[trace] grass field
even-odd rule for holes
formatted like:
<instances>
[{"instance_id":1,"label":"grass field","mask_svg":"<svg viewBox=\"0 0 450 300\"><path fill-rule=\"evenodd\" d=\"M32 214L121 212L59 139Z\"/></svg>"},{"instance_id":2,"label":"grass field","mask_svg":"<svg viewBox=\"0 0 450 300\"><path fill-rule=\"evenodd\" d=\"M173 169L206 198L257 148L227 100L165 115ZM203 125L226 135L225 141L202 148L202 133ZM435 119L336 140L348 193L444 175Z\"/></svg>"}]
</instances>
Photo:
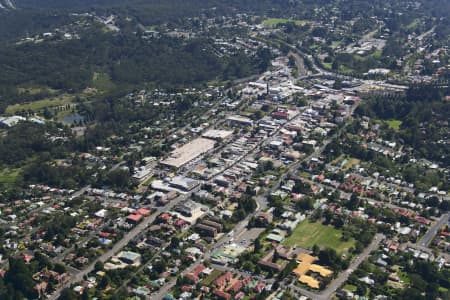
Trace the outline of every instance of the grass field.
<instances>
[{"instance_id":1,"label":"grass field","mask_svg":"<svg viewBox=\"0 0 450 300\"><path fill-rule=\"evenodd\" d=\"M209 276L205 278L202 282L202 283L204 286L208 286L212 284L211 283L219 277L223 272L219 270L215 269L214 269Z\"/></svg>"},{"instance_id":2,"label":"grass field","mask_svg":"<svg viewBox=\"0 0 450 300\"><path fill-rule=\"evenodd\" d=\"M307 22L300 20L294 20L282 18L270 18L263 21L263 23L264 25L273 27L278 25L281 24L285 24L291 22L295 23L297 25L303 25Z\"/></svg>"},{"instance_id":3,"label":"grass field","mask_svg":"<svg viewBox=\"0 0 450 300\"><path fill-rule=\"evenodd\" d=\"M11 185L15 183L20 174L20 169L10 169L6 168L1 170L0 171L0 186L5 185Z\"/></svg>"},{"instance_id":4,"label":"grass field","mask_svg":"<svg viewBox=\"0 0 450 300\"><path fill-rule=\"evenodd\" d=\"M59 96L42 100L36 101L30 103L18 104L10 105L6 108L5 113L10 114L14 114L20 111L25 110L23 111L30 110L36 112L46 108L65 105L70 103L74 100L75 96L71 95L64 94Z\"/></svg>"},{"instance_id":5,"label":"grass field","mask_svg":"<svg viewBox=\"0 0 450 300\"><path fill-rule=\"evenodd\" d=\"M343 168L346 170L347 170L358 164L360 164L360 160L355 158L348 158L346 163L345 164Z\"/></svg>"},{"instance_id":6,"label":"grass field","mask_svg":"<svg viewBox=\"0 0 450 300\"><path fill-rule=\"evenodd\" d=\"M390 128L391 128L396 131L398 131L399 130L402 123L402 121L393 119L387 121L386 122Z\"/></svg>"},{"instance_id":7,"label":"grass field","mask_svg":"<svg viewBox=\"0 0 450 300\"><path fill-rule=\"evenodd\" d=\"M342 232L331 226L327 226L317 222L312 222L307 219L299 224L288 238L283 241L283 245L290 246L298 246L310 249L315 245L317 245L322 248L328 247L336 250L340 254L347 253L349 249L355 245L355 241L352 237L349 241L345 242L341 240Z\"/></svg>"}]
</instances>

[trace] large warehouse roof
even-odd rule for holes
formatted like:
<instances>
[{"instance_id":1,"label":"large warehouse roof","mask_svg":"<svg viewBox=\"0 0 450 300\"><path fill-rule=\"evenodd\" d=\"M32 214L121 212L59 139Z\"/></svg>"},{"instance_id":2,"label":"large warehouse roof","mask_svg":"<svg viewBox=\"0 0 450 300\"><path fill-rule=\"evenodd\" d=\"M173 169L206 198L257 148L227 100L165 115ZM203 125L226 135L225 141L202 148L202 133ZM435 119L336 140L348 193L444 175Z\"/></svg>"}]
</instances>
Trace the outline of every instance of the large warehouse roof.
<instances>
[{"instance_id":1,"label":"large warehouse roof","mask_svg":"<svg viewBox=\"0 0 450 300\"><path fill-rule=\"evenodd\" d=\"M166 159L161 162L162 164L177 168L181 167L192 160L214 148L215 142L214 140L203 138L197 138L179 148L178 148L171 152L170 156Z\"/></svg>"}]
</instances>

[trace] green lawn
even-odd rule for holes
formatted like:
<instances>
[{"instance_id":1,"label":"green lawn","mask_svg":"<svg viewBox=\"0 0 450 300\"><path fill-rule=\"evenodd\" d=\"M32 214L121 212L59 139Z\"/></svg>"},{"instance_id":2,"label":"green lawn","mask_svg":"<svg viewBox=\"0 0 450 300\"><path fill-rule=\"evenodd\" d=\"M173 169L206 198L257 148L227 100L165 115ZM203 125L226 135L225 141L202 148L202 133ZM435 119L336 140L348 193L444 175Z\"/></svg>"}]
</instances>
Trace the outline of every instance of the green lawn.
<instances>
[{"instance_id":1,"label":"green lawn","mask_svg":"<svg viewBox=\"0 0 450 300\"><path fill-rule=\"evenodd\" d=\"M10 105L6 108L5 113L10 114L14 114L20 111L24 110L39 111L45 108L49 107L53 107L65 105L70 103L74 100L75 96L71 95L64 94L59 96L42 100L36 101L29 103L18 104Z\"/></svg>"},{"instance_id":2,"label":"green lawn","mask_svg":"<svg viewBox=\"0 0 450 300\"><path fill-rule=\"evenodd\" d=\"M355 292L357 289L357 287L356 286L349 284L347 284L343 286L343 289L347 290L351 292Z\"/></svg>"},{"instance_id":3,"label":"green lawn","mask_svg":"<svg viewBox=\"0 0 450 300\"><path fill-rule=\"evenodd\" d=\"M332 68L332 64L331 62L327 63L328 62L322 62L323 67L326 69L331 70Z\"/></svg>"},{"instance_id":4,"label":"green lawn","mask_svg":"<svg viewBox=\"0 0 450 300\"><path fill-rule=\"evenodd\" d=\"M399 275L400 280L402 280L405 285L409 285L410 284L410 280L408 275L409 274L401 270L398 270L397 273L398 277Z\"/></svg>"},{"instance_id":5,"label":"green lawn","mask_svg":"<svg viewBox=\"0 0 450 300\"><path fill-rule=\"evenodd\" d=\"M347 67L343 65L339 65L339 71L343 73L348 74L352 73L353 70L352 69Z\"/></svg>"},{"instance_id":6,"label":"green lawn","mask_svg":"<svg viewBox=\"0 0 450 300\"><path fill-rule=\"evenodd\" d=\"M6 168L1 170L0 171L0 186L3 185L11 185L15 183L20 174L21 169L12 169Z\"/></svg>"},{"instance_id":7,"label":"green lawn","mask_svg":"<svg viewBox=\"0 0 450 300\"><path fill-rule=\"evenodd\" d=\"M402 123L402 121L401 120L397 120L394 119L390 120L386 121L386 122L391 129L392 127L392 129L397 131L399 130Z\"/></svg>"},{"instance_id":8,"label":"green lawn","mask_svg":"<svg viewBox=\"0 0 450 300\"><path fill-rule=\"evenodd\" d=\"M282 18L270 18L263 21L263 23L264 25L274 27L277 25L281 24L285 24L291 22L295 23L297 25L302 25L306 23L305 21L299 20L294 20Z\"/></svg>"},{"instance_id":9,"label":"green lawn","mask_svg":"<svg viewBox=\"0 0 450 300\"><path fill-rule=\"evenodd\" d=\"M378 59L380 59L382 56L382 50L375 50L377 51L373 51L375 52L371 54L372 57Z\"/></svg>"},{"instance_id":10,"label":"green lawn","mask_svg":"<svg viewBox=\"0 0 450 300\"><path fill-rule=\"evenodd\" d=\"M299 224L294 230L290 236L283 241L283 245L292 246L296 245L305 248L311 249L315 244L323 248L327 247L335 249L340 254L347 253L349 249L355 245L355 241L352 237L349 241L345 242L341 240L342 235L342 231L338 230L331 226L324 225L319 222L312 222L308 219Z\"/></svg>"}]
</instances>

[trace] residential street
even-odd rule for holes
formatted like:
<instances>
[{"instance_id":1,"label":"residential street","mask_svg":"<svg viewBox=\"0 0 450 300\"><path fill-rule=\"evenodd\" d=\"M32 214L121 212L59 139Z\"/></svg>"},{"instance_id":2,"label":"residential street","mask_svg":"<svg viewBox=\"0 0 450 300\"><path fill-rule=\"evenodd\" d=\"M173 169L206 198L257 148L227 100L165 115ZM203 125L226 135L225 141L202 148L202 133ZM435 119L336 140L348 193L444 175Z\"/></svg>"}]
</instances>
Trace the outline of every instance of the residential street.
<instances>
[{"instance_id":1,"label":"residential street","mask_svg":"<svg viewBox=\"0 0 450 300\"><path fill-rule=\"evenodd\" d=\"M447 214L442 215L438 221L433 225L432 225L422 238L418 244L423 247L427 247L438 232L440 228L448 223L449 219L450 213L445 213Z\"/></svg>"},{"instance_id":2,"label":"residential street","mask_svg":"<svg viewBox=\"0 0 450 300\"><path fill-rule=\"evenodd\" d=\"M194 190L187 194L182 195L171 201L167 205L158 208L156 212L145 218L136 226L132 230L125 234L123 238L115 244L112 248L96 259L85 268L73 276L62 286L53 293L48 299L58 299L62 290L67 287L74 283L81 281L85 275L89 274L94 268L96 262L100 261L105 262L115 255L133 239L147 228L149 224L153 223L156 218L160 213L168 211L178 204L183 200L188 198L191 194L197 190Z\"/></svg>"}]
</instances>

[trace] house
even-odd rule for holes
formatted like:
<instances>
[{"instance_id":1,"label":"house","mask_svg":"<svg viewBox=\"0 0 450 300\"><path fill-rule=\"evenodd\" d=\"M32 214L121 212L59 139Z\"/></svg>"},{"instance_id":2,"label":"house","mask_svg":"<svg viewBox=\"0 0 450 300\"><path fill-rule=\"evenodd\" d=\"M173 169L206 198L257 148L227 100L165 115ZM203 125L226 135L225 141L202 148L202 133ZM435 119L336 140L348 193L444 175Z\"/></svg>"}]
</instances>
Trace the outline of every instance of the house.
<instances>
[{"instance_id":1,"label":"house","mask_svg":"<svg viewBox=\"0 0 450 300\"><path fill-rule=\"evenodd\" d=\"M132 224L136 224L140 222L142 220L143 216L139 214L132 214L128 215L126 219L127 223Z\"/></svg>"},{"instance_id":2,"label":"house","mask_svg":"<svg viewBox=\"0 0 450 300\"><path fill-rule=\"evenodd\" d=\"M276 251L279 257L284 259L289 260L294 253L293 249L291 247L287 246L281 246L281 245L276 248Z\"/></svg>"},{"instance_id":3,"label":"house","mask_svg":"<svg viewBox=\"0 0 450 300\"><path fill-rule=\"evenodd\" d=\"M254 289L257 293L261 293L264 289L265 288L265 284L263 283L258 283L254 288Z\"/></svg>"},{"instance_id":4,"label":"house","mask_svg":"<svg viewBox=\"0 0 450 300\"><path fill-rule=\"evenodd\" d=\"M275 250L272 250L264 257L258 261L258 265L265 269L270 269L274 270L278 272L282 270L282 266L279 265L279 264L272 262L272 259L275 253Z\"/></svg>"},{"instance_id":5,"label":"house","mask_svg":"<svg viewBox=\"0 0 450 300\"><path fill-rule=\"evenodd\" d=\"M203 224L200 223L195 225L195 230L199 232L201 234L203 234L211 237L215 237L218 233L217 229L211 226L210 226Z\"/></svg>"},{"instance_id":6,"label":"house","mask_svg":"<svg viewBox=\"0 0 450 300\"><path fill-rule=\"evenodd\" d=\"M184 276L193 282L196 283L199 281L199 275L207 268L203 265L199 265L192 271L185 275L187 276Z\"/></svg>"},{"instance_id":7,"label":"house","mask_svg":"<svg viewBox=\"0 0 450 300\"><path fill-rule=\"evenodd\" d=\"M362 282L367 284L368 285L374 285L375 283L375 281L374 280L367 276L357 279Z\"/></svg>"},{"instance_id":8,"label":"house","mask_svg":"<svg viewBox=\"0 0 450 300\"><path fill-rule=\"evenodd\" d=\"M188 200L179 204L175 207L175 211L180 213L182 215L187 217L191 217L195 215L201 214L203 206L198 203L195 202L190 200Z\"/></svg>"},{"instance_id":9,"label":"house","mask_svg":"<svg viewBox=\"0 0 450 300\"><path fill-rule=\"evenodd\" d=\"M227 122L231 125L237 125L248 126L252 126L254 121L249 118L241 116L235 115L234 116L230 116L227 118Z\"/></svg>"},{"instance_id":10,"label":"house","mask_svg":"<svg viewBox=\"0 0 450 300\"><path fill-rule=\"evenodd\" d=\"M170 221L171 220L171 216L167 213L164 213L160 215L159 214L158 219L164 223L166 223Z\"/></svg>"},{"instance_id":11,"label":"house","mask_svg":"<svg viewBox=\"0 0 450 300\"><path fill-rule=\"evenodd\" d=\"M213 294L219 298L219 299L223 299L227 300L231 299L231 295L229 293L222 291L218 289L215 289L213 292Z\"/></svg>"},{"instance_id":12,"label":"house","mask_svg":"<svg viewBox=\"0 0 450 300\"><path fill-rule=\"evenodd\" d=\"M181 229L186 227L187 226L187 222L186 221L182 219L177 219L179 220L176 220L174 224L177 228L181 228Z\"/></svg>"},{"instance_id":13,"label":"house","mask_svg":"<svg viewBox=\"0 0 450 300\"><path fill-rule=\"evenodd\" d=\"M212 227L216 229L218 233L222 232L223 228L223 225L219 223L212 221L208 220L204 220L203 222L202 220L202 224Z\"/></svg>"},{"instance_id":14,"label":"house","mask_svg":"<svg viewBox=\"0 0 450 300\"><path fill-rule=\"evenodd\" d=\"M161 247L163 245L164 241L157 237L151 236L149 236L146 240L145 242L149 245L157 247Z\"/></svg>"},{"instance_id":15,"label":"house","mask_svg":"<svg viewBox=\"0 0 450 300\"><path fill-rule=\"evenodd\" d=\"M285 112L279 111L275 111L271 113L271 115L274 119L278 119L287 120L289 119L289 114Z\"/></svg>"},{"instance_id":16,"label":"house","mask_svg":"<svg viewBox=\"0 0 450 300\"><path fill-rule=\"evenodd\" d=\"M227 272L225 273L215 280L215 284L218 288L223 289L224 289L229 282L230 282L233 277L233 275L231 272Z\"/></svg>"},{"instance_id":17,"label":"house","mask_svg":"<svg viewBox=\"0 0 450 300\"><path fill-rule=\"evenodd\" d=\"M105 218L107 214L108 211L106 209L102 209L98 211L94 214L94 215L99 218Z\"/></svg>"},{"instance_id":18,"label":"house","mask_svg":"<svg viewBox=\"0 0 450 300\"><path fill-rule=\"evenodd\" d=\"M140 208L136 210L135 213L136 214L143 215L141 216L146 216L150 215L151 211L151 210L144 208Z\"/></svg>"},{"instance_id":19,"label":"house","mask_svg":"<svg viewBox=\"0 0 450 300\"><path fill-rule=\"evenodd\" d=\"M268 224L272 223L273 219L273 215L271 213L267 212L258 212L255 217L263 224Z\"/></svg>"},{"instance_id":20,"label":"house","mask_svg":"<svg viewBox=\"0 0 450 300\"><path fill-rule=\"evenodd\" d=\"M138 253L137 253L130 251L121 251L117 256L120 260L127 264L131 265L135 265L140 264L141 260L141 255Z\"/></svg>"},{"instance_id":21,"label":"house","mask_svg":"<svg viewBox=\"0 0 450 300\"><path fill-rule=\"evenodd\" d=\"M243 285L242 281L237 281L227 290L230 291L233 293L237 293L243 286Z\"/></svg>"}]
</instances>

